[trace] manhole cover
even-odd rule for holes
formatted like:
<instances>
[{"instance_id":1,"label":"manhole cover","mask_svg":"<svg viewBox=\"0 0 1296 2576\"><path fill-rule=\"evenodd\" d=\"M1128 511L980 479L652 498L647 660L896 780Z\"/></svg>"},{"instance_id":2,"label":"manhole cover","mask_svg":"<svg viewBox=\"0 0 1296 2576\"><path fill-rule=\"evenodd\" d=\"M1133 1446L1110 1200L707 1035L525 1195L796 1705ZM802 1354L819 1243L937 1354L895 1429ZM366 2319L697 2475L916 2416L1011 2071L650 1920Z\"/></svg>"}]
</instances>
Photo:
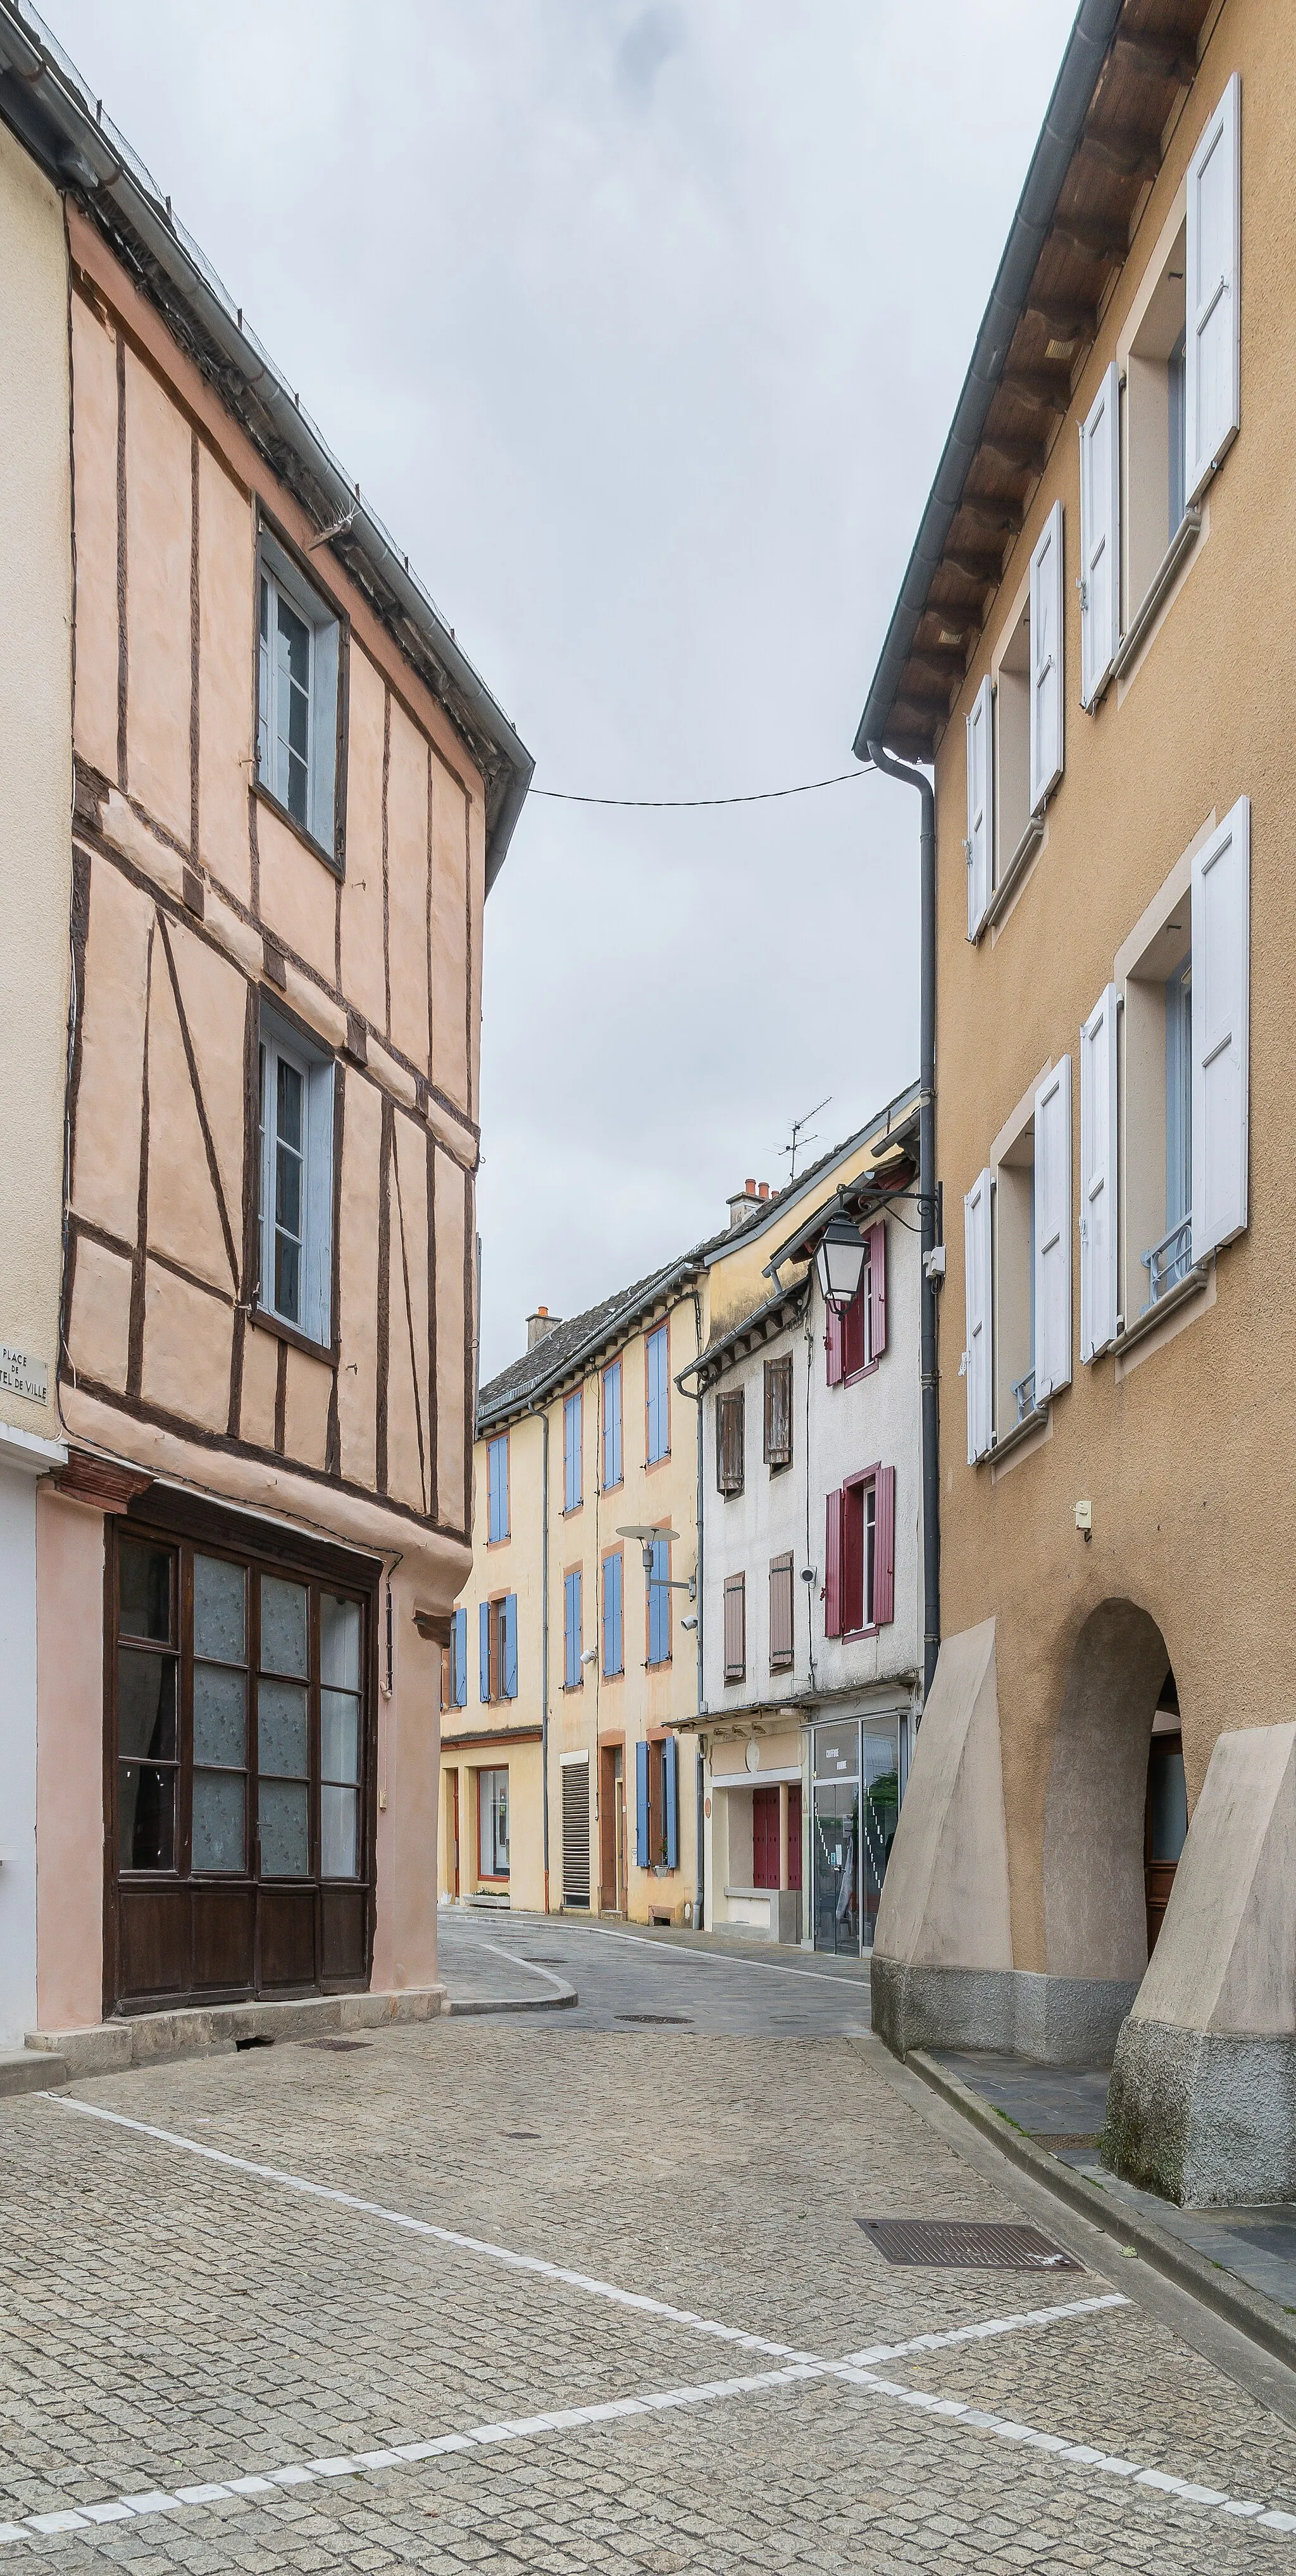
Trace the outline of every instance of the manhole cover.
<instances>
[{"instance_id":1,"label":"manhole cover","mask_svg":"<svg viewBox=\"0 0 1296 2576\"><path fill-rule=\"evenodd\" d=\"M858 2219L858 2223L888 2263L903 2265L1008 2270L1084 2270L1080 2263L1038 2229L1027 2224L905 2219Z\"/></svg>"},{"instance_id":2,"label":"manhole cover","mask_svg":"<svg viewBox=\"0 0 1296 2576\"><path fill-rule=\"evenodd\" d=\"M691 2027L690 2017L665 2013L641 2012L619 2013L615 2018L620 2022L644 2025Z\"/></svg>"},{"instance_id":3,"label":"manhole cover","mask_svg":"<svg viewBox=\"0 0 1296 2576\"><path fill-rule=\"evenodd\" d=\"M306 2043L311 2047L340 2053L367 2048L371 2044L365 2040L334 2037L324 2037Z\"/></svg>"},{"instance_id":4,"label":"manhole cover","mask_svg":"<svg viewBox=\"0 0 1296 2576\"><path fill-rule=\"evenodd\" d=\"M540 2142L541 2133L517 2131L500 2133L507 2140L526 2142Z\"/></svg>"},{"instance_id":5,"label":"manhole cover","mask_svg":"<svg viewBox=\"0 0 1296 2576\"><path fill-rule=\"evenodd\" d=\"M1101 2133L1031 2133L1035 2143L1050 2150L1098 2148Z\"/></svg>"}]
</instances>

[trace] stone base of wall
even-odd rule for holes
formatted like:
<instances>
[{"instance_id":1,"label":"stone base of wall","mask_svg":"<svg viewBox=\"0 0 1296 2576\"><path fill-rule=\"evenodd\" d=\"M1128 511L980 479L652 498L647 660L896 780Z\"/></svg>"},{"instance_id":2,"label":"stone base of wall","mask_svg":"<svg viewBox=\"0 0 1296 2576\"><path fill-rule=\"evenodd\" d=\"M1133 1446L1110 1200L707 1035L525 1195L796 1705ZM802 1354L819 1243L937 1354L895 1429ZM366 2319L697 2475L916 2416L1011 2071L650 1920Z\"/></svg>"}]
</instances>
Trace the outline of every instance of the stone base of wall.
<instances>
[{"instance_id":1,"label":"stone base of wall","mask_svg":"<svg viewBox=\"0 0 1296 2576\"><path fill-rule=\"evenodd\" d=\"M1225 2206L1296 2198L1296 2036L1204 2032L1156 2021L1131 2018L1120 2033L1109 2091L1102 2158L1117 2174L1182 2206Z\"/></svg>"},{"instance_id":2,"label":"stone base of wall","mask_svg":"<svg viewBox=\"0 0 1296 2576\"><path fill-rule=\"evenodd\" d=\"M55 2032L33 2031L26 2034L26 2052L57 2057L71 2077L112 2073L164 2059L235 2049L241 2042L306 2040L337 2033L422 2022L448 2011L447 1988L441 1983L429 1987L385 1993L363 1992L281 2001L259 2000L221 2006L176 2009L119 2017L86 2028Z\"/></svg>"},{"instance_id":3,"label":"stone base of wall","mask_svg":"<svg viewBox=\"0 0 1296 2576\"><path fill-rule=\"evenodd\" d=\"M884 1957L874 1950L871 1969L872 2027L900 2057L917 2048L946 2047L1014 2052L1045 2064L1110 2064L1120 2031L1138 1990L1136 1982L1065 1978L1029 1971L912 1965Z\"/></svg>"}]
</instances>

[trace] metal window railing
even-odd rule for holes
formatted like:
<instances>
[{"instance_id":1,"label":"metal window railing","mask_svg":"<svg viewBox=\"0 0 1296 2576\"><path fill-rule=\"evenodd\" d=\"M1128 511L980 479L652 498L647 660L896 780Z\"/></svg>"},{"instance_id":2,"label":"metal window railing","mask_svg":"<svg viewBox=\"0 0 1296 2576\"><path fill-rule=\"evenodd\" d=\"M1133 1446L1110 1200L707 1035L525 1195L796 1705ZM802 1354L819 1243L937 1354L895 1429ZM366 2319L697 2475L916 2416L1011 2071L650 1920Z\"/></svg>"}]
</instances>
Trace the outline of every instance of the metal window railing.
<instances>
[{"instance_id":1,"label":"metal window railing","mask_svg":"<svg viewBox=\"0 0 1296 2576\"><path fill-rule=\"evenodd\" d=\"M1016 1406L1016 1419L1019 1426L1035 1409L1035 1372L1033 1368L1017 1381L1013 1382L1011 1390Z\"/></svg>"},{"instance_id":2,"label":"metal window railing","mask_svg":"<svg viewBox=\"0 0 1296 2576\"><path fill-rule=\"evenodd\" d=\"M1149 1271L1150 1293L1145 1313L1172 1288L1187 1276L1193 1265L1192 1238L1192 1217L1190 1212L1142 1256L1142 1265Z\"/></svg>"}]
</instances>

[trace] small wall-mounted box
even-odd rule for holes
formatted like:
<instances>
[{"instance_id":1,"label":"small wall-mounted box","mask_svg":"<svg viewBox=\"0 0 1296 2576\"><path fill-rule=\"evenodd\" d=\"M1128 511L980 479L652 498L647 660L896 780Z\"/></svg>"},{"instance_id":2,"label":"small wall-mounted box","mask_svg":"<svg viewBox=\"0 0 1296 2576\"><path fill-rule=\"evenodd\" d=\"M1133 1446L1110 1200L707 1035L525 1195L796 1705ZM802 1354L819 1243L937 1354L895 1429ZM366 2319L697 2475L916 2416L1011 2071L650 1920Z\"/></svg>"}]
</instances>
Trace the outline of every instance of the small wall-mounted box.
<instances>
[{"instance_id":1,"label":"small wall-mounted box","mask_svg":"<svg viewBox=\"0 0 1296 2576\"><path fill-rule=\"evenodd\" d=\"M1092 1538L1092 1505L1090 1500L1085 1499L1076 1501L1075 1510L1075 1521L1077 1530L1088 1540Z\"/></svg>"}]
</instances>

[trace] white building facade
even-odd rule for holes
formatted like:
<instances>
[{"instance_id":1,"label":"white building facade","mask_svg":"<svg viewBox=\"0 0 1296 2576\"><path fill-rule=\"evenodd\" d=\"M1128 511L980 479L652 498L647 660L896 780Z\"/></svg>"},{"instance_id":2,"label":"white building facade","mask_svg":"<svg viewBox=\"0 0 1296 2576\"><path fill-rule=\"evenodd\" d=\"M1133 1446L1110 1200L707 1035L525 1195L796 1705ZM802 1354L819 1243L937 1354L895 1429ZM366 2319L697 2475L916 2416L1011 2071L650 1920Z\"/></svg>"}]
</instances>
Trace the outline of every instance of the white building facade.
<instances>
[{"instance_id":1,"label":"white building facade","mask_svg":"<svg viewBox=\"0 0 1296 2576\"><path fill-rule=\"evenodd\" d=\"M920 1263L914 1094L906 1093L868 1131L863 1168L794 1232L773 1225L764 1302L710 1341L693 1375L702 1405L702 1705L696 1722L703 1755L703 1919L707 1927L840 1953L868 1952L921 1704L922 1554L919 1400ZM845 1317L825 1306L813 1259L826 1222L843 1212L857 1225L866 1249L859 1292Z\"/></svg>"}]
</instances>

